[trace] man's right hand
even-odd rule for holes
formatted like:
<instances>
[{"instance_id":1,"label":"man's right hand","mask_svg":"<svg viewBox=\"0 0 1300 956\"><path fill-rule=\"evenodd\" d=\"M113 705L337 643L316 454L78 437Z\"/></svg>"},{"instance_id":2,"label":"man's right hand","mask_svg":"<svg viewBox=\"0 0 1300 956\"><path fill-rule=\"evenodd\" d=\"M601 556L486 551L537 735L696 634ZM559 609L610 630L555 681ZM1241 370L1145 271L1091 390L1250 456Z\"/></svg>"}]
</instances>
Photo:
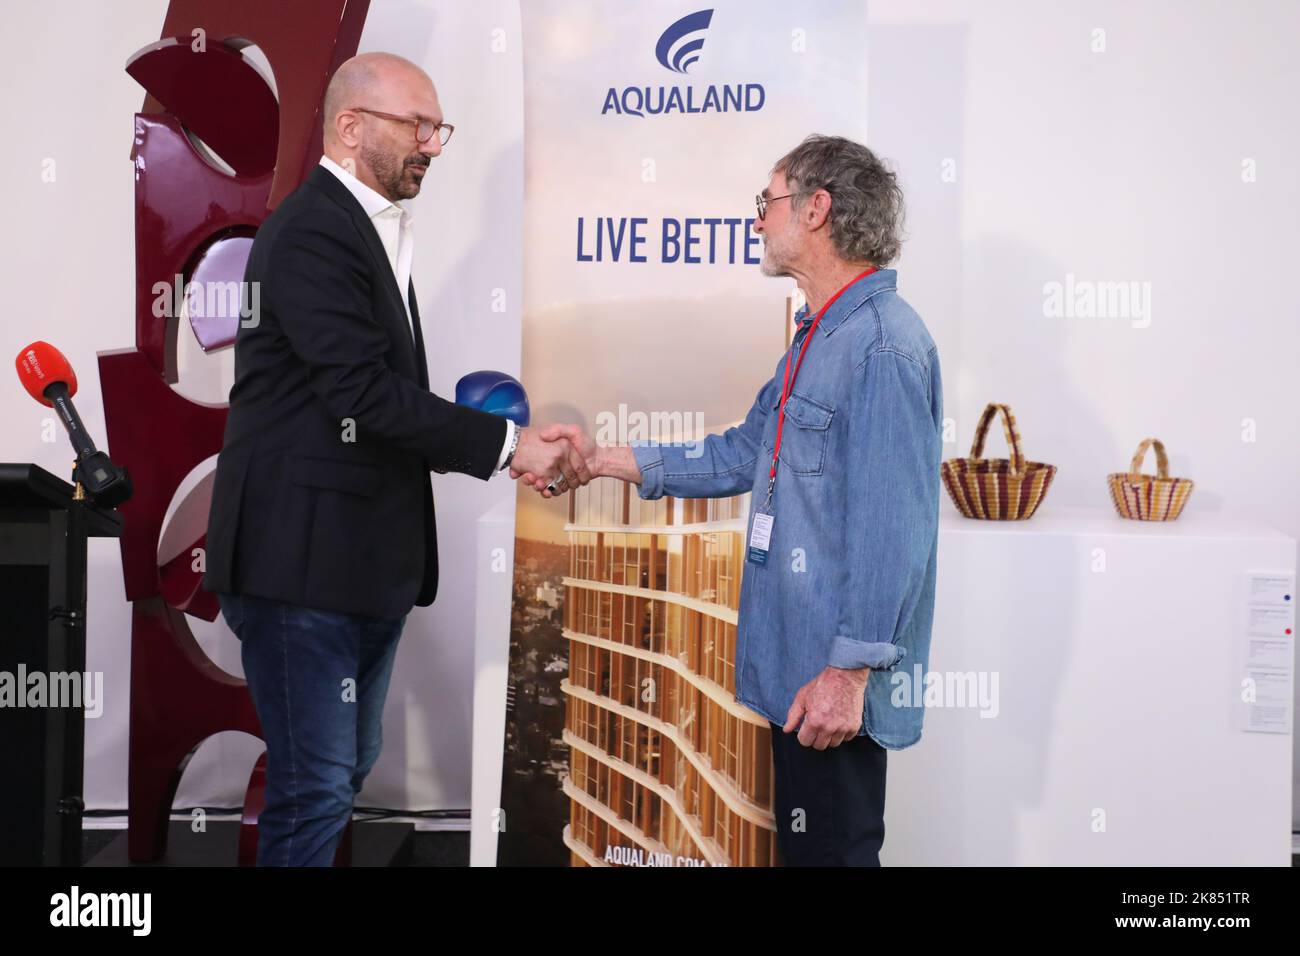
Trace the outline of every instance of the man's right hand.
<instances>
[{"instance_id":1,"label":"man's right hand","mask_svg":"<svg viewBox=\"0 0 1300 956\"><path fill-rule=\"evenodd\" d=\"M546 441L569 444L576 455L584 459L589 473L588 481L592 477L609 476L640 485L642 477L631 448L626 446L601 446L578 425L566 424L553 424L541 430L539 437ZM531 470L512 463L511 477L520 479L546 498L557 496L572 487L571 483L552 490L548 487L550 479Z\"/></svg>"},{"instance_id":2,"label":"man's right hand","mask_svg":"<svg viewBox=\"0 0 1300 956\"><path fill-rule=\"evenodd\" d=\"M592 477L585 456L577 450L567 438L557 436L548 440L537 428L525 427L520 430L519 441L510 465L512 478L523 472L542 477L549 481L563 474L569 488L575 488L588 483Z\"/></svg>"}]
</instances>

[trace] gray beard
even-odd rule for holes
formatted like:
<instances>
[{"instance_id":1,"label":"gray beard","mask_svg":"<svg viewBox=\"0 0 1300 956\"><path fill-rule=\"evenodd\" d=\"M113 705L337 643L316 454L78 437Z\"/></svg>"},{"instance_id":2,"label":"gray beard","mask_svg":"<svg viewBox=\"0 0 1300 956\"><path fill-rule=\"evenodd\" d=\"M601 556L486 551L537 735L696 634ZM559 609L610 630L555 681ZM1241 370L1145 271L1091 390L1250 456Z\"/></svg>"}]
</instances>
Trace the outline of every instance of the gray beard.
<instances>
[{"instance_id":1,"label":"gray beard","mask_svg":"<svg viewBox=\"0 0 1300 956\"><path fill-rule=\"evenodd\" d=\"M760 263L760 273L768 277L791 277L791 274L785 264L773 258L765 248L764 255Z\"/></svg>"}]
</instances>

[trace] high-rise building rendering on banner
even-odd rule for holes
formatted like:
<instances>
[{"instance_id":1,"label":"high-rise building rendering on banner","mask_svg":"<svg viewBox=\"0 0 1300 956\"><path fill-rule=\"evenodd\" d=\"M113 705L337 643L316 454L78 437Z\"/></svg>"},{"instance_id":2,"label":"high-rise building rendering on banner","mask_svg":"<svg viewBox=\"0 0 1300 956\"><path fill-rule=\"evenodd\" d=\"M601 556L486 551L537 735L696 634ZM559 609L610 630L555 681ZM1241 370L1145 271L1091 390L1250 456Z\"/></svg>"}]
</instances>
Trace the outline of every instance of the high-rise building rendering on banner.
<instances>
[{"instance_id":1,"label":"high-rise building rendering on banner","mask_svg":"<svg viewBox=\"0 0 1300 956\"><path fill-rule=\"evenodd\" d=\"M602 478L570 494L567 529L570 546L569 576L565 578L564 635L569 643L569 675L562 684L567 712L563 737L570 751L569 777L562 783L571 808L564 838L572 865L704 865L763 866L775 864L770 727L767 721L734 700L737 617L749 496L711 500L665 498L644 502L626 482Z\"/></svg>"}]
</instances>

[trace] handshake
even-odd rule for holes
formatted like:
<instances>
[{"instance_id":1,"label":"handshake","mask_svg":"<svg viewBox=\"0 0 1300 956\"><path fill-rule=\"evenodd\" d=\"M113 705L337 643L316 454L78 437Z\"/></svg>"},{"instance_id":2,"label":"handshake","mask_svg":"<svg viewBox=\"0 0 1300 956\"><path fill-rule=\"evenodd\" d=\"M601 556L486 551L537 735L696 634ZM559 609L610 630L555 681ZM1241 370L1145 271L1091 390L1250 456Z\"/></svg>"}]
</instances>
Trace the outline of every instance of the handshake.
<instances>
[{"instance_id":1,"label":"handshake","mask_svg":"<svg viewBox=\"0 0 1300 956\"><path fill-rule=\"evenodd\" d=\"M641 474L629 447L601 447L578 425L556 424L542 428L526 427L521 429L519 441L510 465L510 475L531 487L545 498L554 497L590 482L594 477L610 476L640 484Z\"/></svg>"}]
</instances>

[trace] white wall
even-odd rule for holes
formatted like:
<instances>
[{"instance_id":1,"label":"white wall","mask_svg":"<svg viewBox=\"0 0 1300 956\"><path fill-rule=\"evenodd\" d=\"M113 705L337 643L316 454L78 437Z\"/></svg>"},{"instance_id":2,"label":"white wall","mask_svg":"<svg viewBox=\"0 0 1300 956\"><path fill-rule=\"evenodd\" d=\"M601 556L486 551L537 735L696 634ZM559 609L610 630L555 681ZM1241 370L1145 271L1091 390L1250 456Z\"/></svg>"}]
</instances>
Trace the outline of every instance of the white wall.
<instances>
[{"instance_id":1,"label":"white wall","mask_svg":"<svg viewBox=\"0 0 1300 956\"><path fill-rule=\"evenodd\" d=\"M876 0L872 5L870 145L898 163L909 196L911 240L900 266L900 288L926 319L939 344L956 437L947 454L966 454L977 414L989 399L1014 407L1031 457L1061 468L1048 502L1105 504L1104 475L1125 468L1139 439L1156 434L1169 446L1172 470L1198 482L1189 507L1240 513L1300 537L1300 420L1294 386L1300 327L1286 259L1299 247L1300 193L1293 167L1300 147L1293 102L1300 71L1288 47L1300 28L1300 7L1290 3L1040 3ZM45 338L69 353L82 381L82 415L103 436L93 353L131 343L132 295L130 120L141 93L120 67L134 50L158 36L164 0L111 5L66 0L9 11L10 35L27 38L0 66L16 131L0 162L11 226L1 241L9 302L0 347L9 356L33 338ZM481 367L518 372L522 115L517 5L511 0L374 0L360 48L401 52L429 68L457 134L416 203L417 279L435 390L448 395L460 373ZM505 485L446 475L436 483L444 574L438 604L411 615L386 715L386 749L362 801L415 808L468 806L474 565L474 519L512 493ZM125 806L128 621L115 545L100 541L92 550L90 668L106 671L106 714L87 728L88 805ZM1150 325L1123 319L1047 318L1042 287L1069 274L1081 280L1150 282ZM41 413L16 385L0 391L0 457L67 472L66 446L41 443ZM201 750L183 785L181 801L236 803L255 743L223 739ZM237 646L218 624L202 635L220 663L238 671ZM41 161L57 159L57 182L41 183ZM507 312L489 310L495 288L506 289ZM1243 418L1255 421L1256 441L1242 441ZM1241 181L1245 159L1255 160L1256 182ZM491 52L496 27L504 29L505 52ZM1095 29L1105 30L1105 52L1092 52Z\"/></svg>"},{"instance_id":2,"label":"white wall","mask_svg":"<svg viewBox=\"0 0 1300 956\"><path fill-rule=\"evenodd\" d=\"M900 289L917 307L936 335L945 374L947 414L955 419L956 440L944 454L968 455L976 418L989 400L1012 405L1030 458L1060 466L1048 504L1107 504L1105 473L1125 470L1140 439L1154 434L1168 446L1171 472L1197 481L1188 508L1222 510L1263 521L1300 538L1300 406L1294 385L1300 348L1300 305L1285 285L1300 238L1300 186L1294 171L1300 140L1293 99L1300 77L1290 40L1300 28L1300 7L1293 3L1103 2L1067 5L1011 0L978 3L872 0L870 145L899 162L910 202L912 239L900 264ZM1075 279L1150 282L1151 320L1045 317L1043 286ZM995 426L986 454L1002 454L1003 438ZM1255 162L1256 182L1242 182L1244 160ZM1242 440L1245 419L1254 421L1255 441ZM955 183L943 177L947 159L954 160ZM1105 53L1091 49L1103 29Z\"/></svg>"}]
</instances>

